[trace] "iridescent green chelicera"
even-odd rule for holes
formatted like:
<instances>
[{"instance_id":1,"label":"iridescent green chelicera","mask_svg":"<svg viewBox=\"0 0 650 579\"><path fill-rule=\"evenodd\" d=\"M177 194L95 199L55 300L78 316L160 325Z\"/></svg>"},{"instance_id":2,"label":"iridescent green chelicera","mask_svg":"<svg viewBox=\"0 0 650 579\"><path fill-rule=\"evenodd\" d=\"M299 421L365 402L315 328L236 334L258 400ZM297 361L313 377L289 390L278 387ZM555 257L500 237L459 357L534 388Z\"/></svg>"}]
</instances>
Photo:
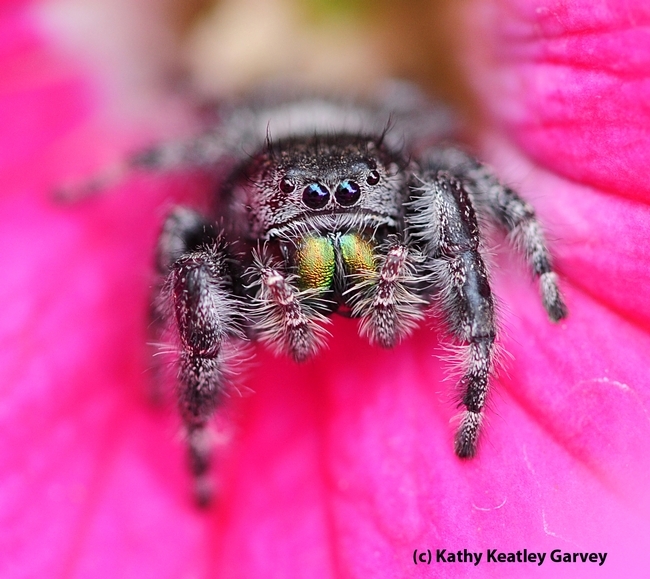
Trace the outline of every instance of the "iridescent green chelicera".
<instances>
[{"instance_id":1,"label":"iridescent green chelicera","mask_svg":"<svg viewBox=\"0 0 650 579\"><path fill-rule=\"evenodd\" d=\"M326 237L321 237L311 236L304 239L299 246L297 254L297 266L300 286L304 289L329 289L333 281L335 270L335 257L334 248L331 240Z\"/></svg>"},{"instance_id":2,"label":"iridescent green chelicera","mask_svg":"<svg viewBox=\"0 0 650 579\"><path fill-rule=\"evenodd\" d=\"M335 238L319 236L311 236L306 238L300 243L297 253L297 267L300 286L304 289L315 289L326 290L332 287L336 266L336 252L339 251L347 274L359 275L376 269L373 244L357 234L344 234Z\"/></svg>"},{"instance_id":3,"label":"iridescent green chelicera","mask_svg":"<svg viewBox=\"0 0 650 579\"><path fill-rule=\"evenodd\" d=\"M374 246L358 234L348 234L340 236L340 246L343 260L349 273L356 274L361 274L365 272L374 271L376 268L374 253Z\"/></svg>"}]
</instances>

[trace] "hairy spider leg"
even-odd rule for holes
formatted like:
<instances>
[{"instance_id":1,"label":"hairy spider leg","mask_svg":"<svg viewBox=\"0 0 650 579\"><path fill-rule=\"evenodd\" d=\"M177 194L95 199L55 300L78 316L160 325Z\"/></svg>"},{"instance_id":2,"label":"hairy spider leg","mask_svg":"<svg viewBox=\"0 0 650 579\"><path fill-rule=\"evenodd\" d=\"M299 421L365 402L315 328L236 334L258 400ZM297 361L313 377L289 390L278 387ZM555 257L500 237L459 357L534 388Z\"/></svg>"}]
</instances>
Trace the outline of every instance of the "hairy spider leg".
<instances>
[{"instance_id":1,"label":"hairy spider leg","mask_svg":"<svg viewBox=\"0 0 650 579\"><path fill-rule=\"evenodd\" d=\"M433 171L422 174L413 199L408 206L407 220L414 236L422 241L431 261L434 278L439 289L442 308L452 333L465 344L465 362L464 373L460 381L460 404L465 407L455 438L455 453L463 459L475 455L489 384L489 379L493 365L496 324L493 299L486 268L479 249L479 230L476 215L468 193L460 182L447 172Z\"/></svg>"},{"instance_id":2,"label":"hairy spider leg","mask_svg":"<svg viewBox=\"0 0 650 579\"><path fill-rule=\"evenodd\" d=\"M359 334L368 338L371 344L377 344L385 348L392 348L415 329L424 316L423 309L429 302L419 297L414 287L416 279L415 273L414 250L403 243L393 240L385 254L378 256L379 266L377 272L366 272L364 280L352 288L353 316L361 318Z\"/></svg>"},{"instance_id":3,"label":"hairy spider leg","mask_svg":"<svg viewBox=\"0 0 650 579\"><path fill-rule=\"evenodd\" d=\"M215 238L212 226L194 211L183 207L177 207L167 217L158 238L156 250L156 271L157 275L151 296L150 305L149 344L155 349L152 353L152 369L154 374L152 382L152 398L156 401L162 397L164 378L163 365L159 355L166 352L161 350L168 323L169 304L168 293L164 291L165 283L175 261L190 249L199 247L205 239Z\"/></svg>"},{"instance_id":4,"label":"hairy spider leg","mask_svg":"<svg viewBox=\"0 0 650 579\"><path fill-rule=\"evenodd\" d=\"M224 351L224 345L229 338L240 334L237 319L239 306L232 294L229 277L226 271L226 250L212 226L196 213L179 206L167 219L158 246L158 266L161 272L166 274L162 287L159 310L172 330L178 349L178 402L181 415L187 431L187 440L190 468L195 480L195 498L200 505L206 506L212 498L211 483L208 474L212 447L207 426L228 381L228 357Z\"/></svg>"},{"instance_id":5,"label":"hairy spider leg","mask_svg":"<svg viewBox=\"0 0 650 579\"><path fill-rule=\"evenodd\" d=\"M500 182L492 169L457 147L450 146L428 151L428 163L439 169L447 170L463 182L477 208L482 208L487 215L508 234L509 239L515 246L523 251L534 274L539 280L542 303L550 319L555 322L567 317L567 309L559 289L557 275L553 269L551 257L542 227L532 206L521 198L515 191Z\"/></svg>"},{"instance_id":6,"label":"hairy spider leg","mask_svg":"<svg viewBox=\"0 0 650 579\"><path fill-rule=\"evenodd\" d=\"M259 333L261 340L277 351L286 352L297 362L302 362L313 356L322 346L327 333L321 325L328 320L304 302L310 297L314 297L314 291L301 291L292 283L292 279L284 274L267 259L256 259L252 269L259 287L252 309L255 329Z\"/></svg>"},{"instance_id":7,"label":"hairy spider leg","mask_svg":"<svg viewBox=\"0 0 650 579\"><path fill-rule=\"evenodd\" d=\"M187 169L192 167L209 168L222 158L227 155L229 151L224 145L222 136L217 132L207 132L189 139L166 142L147 148L132 155L127 160L128 166L135 169L141 169L163 171L171 171L179 169Z\"/></svg>"}]
</instances>

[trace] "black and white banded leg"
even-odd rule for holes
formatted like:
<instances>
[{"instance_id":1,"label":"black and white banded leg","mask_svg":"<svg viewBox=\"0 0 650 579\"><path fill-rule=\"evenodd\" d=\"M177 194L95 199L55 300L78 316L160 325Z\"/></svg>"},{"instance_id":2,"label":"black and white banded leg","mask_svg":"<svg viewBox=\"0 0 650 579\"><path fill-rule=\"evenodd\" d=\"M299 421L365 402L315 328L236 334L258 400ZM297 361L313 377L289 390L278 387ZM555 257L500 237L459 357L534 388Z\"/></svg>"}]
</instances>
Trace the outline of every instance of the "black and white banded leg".
<instances>
[{"instance_id":1,"label":"black and white banded leg","mask_svg":"<svg viewBox=\"0 0 650 579\"><path fill-rule=\"evenodd\" d=\"M425 174L409 207L412 212L407 216L414 237L421 240L430 258L435 280L440 292L441 305L451 331L465 346L464 372L460 382L460 403L465 408L455 437L455 453L463 459L475 455L493 363L496 325L493 300L486 267L480 252L478 223L469 195L460 181L444 171Z\"/></svg>"},{"instance_id":2,"label":"black and white banded leg","mask_svg":"<svg viewBox=\"0 0 650 579\"><path fill-rule=\"evenodd\" d=\"M553 270L551 258L541 225L537 219L533 207L525 201L513 190L500 182L491 168L483 164L464 151L452 146L427 151L427 162L431 166L448 171L463 181L470 194L475 205L480 205L496 224L505 230L514 244L523 250L535 276L539 278L542 301L550 319L555 322L567 317L567 309L558 286L557 274Z\"/></svg>"},{"instance_id":3,"label":"black and white banded leg","mask_svg":"<svg viewBox=\"0 0 650 579\"><path fill-rule=\"evenodd\" d=\"M195 479L195 494L198 504L207 505L212 496L211 482L208 477L211 452L210 434L207 427L228 381L227 357L223 348L227 340L239 334L237 319L238 305L228 290L230 282L225 267L226 253L213 231L197 213L179 207L166 221L159 243L158 260L159 269L168 271L162 290L163 306L171 330L178 347L178 402L181 415L186 428L190 469Z\"/></svg>"},{"instance_id":4,"label":"black and white banded leg","mask_svg":"<svg viewBox=\"0 0 650 579\"><path fill-rule=\"evenodd\" d=\"M353 316L361 318L359 331L361 336L366 336L372 344L376 344L386 348L392 348L413 331L424 317L423 308L429 303L418 296L415 290L417 260L414 249L396 241L389 245L385 255L378 256L378 272L366 273L363 281L352 289L354 303Z\"/></svg>"},{"instance_id":5,"label":"black and white banded leg","mask_svg":"<svg viewBox=\"0 0 650 579\"><path fill-rule=\"evenodd\" d=\"M292 277L285 275L282 271L267 260L257 257L252 274L259 288L253 306L252 313L255 320L254 326L262 341L277 351L286 352L297 362L302 362L313 356L322 346L327 333L323 326L329 320L306 303L309 297L314 297L313 292L299 290L292 282Z\"/></svg>"}]
</instances>

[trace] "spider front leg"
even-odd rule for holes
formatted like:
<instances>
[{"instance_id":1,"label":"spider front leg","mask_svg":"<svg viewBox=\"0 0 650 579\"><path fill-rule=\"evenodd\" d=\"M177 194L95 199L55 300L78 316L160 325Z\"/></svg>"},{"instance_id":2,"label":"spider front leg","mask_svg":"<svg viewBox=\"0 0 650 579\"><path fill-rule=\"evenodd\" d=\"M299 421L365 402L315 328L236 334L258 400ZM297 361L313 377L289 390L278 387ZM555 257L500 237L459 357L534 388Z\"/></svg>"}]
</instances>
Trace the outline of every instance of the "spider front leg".
<instances>
[{"instance_id":1,"label":"spider front leg","mask_svg":"<svg viewBox=\"0 0 650 579\"><path fill-rule=\"evenodd\" d=\"M507 232L511 240L523 250L535 276L539 278L542 301L550 320L557 322L567 316L567 309L558 286L557 275L553 269L551 257L541 225L538 221L533 207L525 201L513 190L500 182L492 169L465 152L453 146L432 149L427 152L427 166L448 171L463 182L474 203L482 208L487 215L498 225Z\"/></svg>"},{"instance_id":2,"label":"spider front leg","mask_svg":"<svg viewBox=\"0 0 650 579\"><path fill-rule=\"evenodd\" d=\"M453 334L465 344L465 367L461 381L461 403L465 408L455 439L455 453L463 459L475 455L493 363L496 328L494 304L486 267L480 252L479 230L475 212L468 193L459 181L446 172L431 172L422 176L413 199L409 204L407 218L413 236L421 242L430 260L443 311Z\"/></svg>"},{"instance_id":3,"label":"spider front leg","mask_svg":"<svg viewBox=\"0 0 650 579\"><path fill-rule=\"evenodd\" d=\"M181 415L187 430L187 439L190 467L195 480L195 493L198 504L205 505L210 501L212 492L208 472L210 464L211 446L207 427L228 381L228 357L224 349L228 339L240 334L238 321L238 304L230 291L230 282L226 267L226 251L219 238L215 237L213 228L195 213L179 207L167 220L160 238L158 262L159 268L168 270L162 289L159 310L164 316L178 346L178 402Z\"/></svg>"}]
</instances>

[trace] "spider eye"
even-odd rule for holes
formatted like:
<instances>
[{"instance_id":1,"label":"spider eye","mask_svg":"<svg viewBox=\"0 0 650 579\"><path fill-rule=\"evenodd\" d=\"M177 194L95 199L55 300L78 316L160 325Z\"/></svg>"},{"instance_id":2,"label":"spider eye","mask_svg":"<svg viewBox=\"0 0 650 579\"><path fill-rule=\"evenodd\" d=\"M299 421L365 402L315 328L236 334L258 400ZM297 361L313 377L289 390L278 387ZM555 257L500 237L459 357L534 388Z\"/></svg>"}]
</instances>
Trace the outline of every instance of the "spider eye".
<instances>
[{"instance_id":1,"label":"spider eye","mask_svg":"<svg viewBox=\"0 0 650 579\"><path fill-rule=\"evenodd\" d=\"M280 182L279 187L282 192L286 193L290 193L294 191L296 186L295 186L294 182L289 179L285 176Z\"/></svg>"},{"instance_id":2,"label":"spider eye","mask_svg":"<svg viewBox=\"0 0 650 579\"><path fill-rule=\"evenodd\" d=\"M319 209L323 207L328 203L330 195L329 190L323 185L319 183L314 183L307 185L303 191L302 200L310 209Z\"/></svg>"},{"instance_id":3,"label":"spider eye","mask_svg":"<svg viewBox=\"0 0 650 579\"><path fill-rule=\"evenodd\" d=\"M361 188L355 181L345 180L339 184L335 193L336 200L340 205L347 206L353 205L359 200L361 193Z\"/></svg>"},{"instance_id":4,"label":"spider eye","mask_svg":"<svg viewBox=\"0 0 650 579\"><path fill-rule=\"evenodd\" d=\"M366 181L369 185L373 186L377 184L378 183L380 179L380 175L378 171L376 170L371 170L366 179Z\"/></svg>"}]
</instances>

